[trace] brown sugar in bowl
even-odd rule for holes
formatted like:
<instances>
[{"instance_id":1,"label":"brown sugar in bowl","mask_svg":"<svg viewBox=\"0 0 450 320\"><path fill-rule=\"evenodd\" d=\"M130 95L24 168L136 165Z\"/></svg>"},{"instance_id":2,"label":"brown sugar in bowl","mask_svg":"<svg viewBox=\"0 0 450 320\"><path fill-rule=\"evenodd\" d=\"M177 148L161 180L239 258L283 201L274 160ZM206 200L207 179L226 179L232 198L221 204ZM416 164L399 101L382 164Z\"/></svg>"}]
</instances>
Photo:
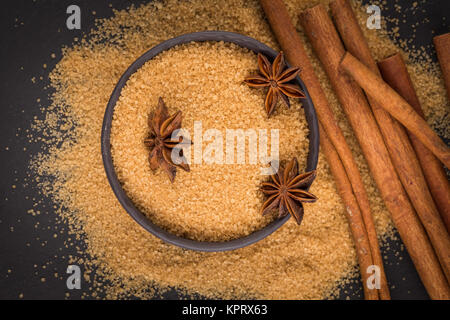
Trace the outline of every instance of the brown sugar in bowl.
<instances>
[{"instance_id":1,"label":"brown sugar in bowl","mask_svg":"<svg viewBox=\"0 0 450 320\"><path fill-rule=\"evenodd\" d=\"M112 158L110 136L114 109L124 87L130 77L147 62L162 52L176 46L192 42L218 41L233 43L256 53L260 53L272 60L276 57L277 52L255 39L236 33L221 31L205 31L182 35L165 41L149 50L136 60L125 72L121 77L113 91L107 105L102 126L101 145L103 162L107 177L114 193L122 206L134 220L150 233L167 243L175 245L185 249L210 252L232 250L241 248L254 243L268 236L280 227L289 219L290 215L275 220L263 228L244 237L222 242L212 242L191 240L173 234L156 225L137 208L123 189L115 171ZM309 147L306 167L306 171L316 170L319 151L319 134L317 118L313 104L306 87L298 76L295 81L307 96L301 100L309 130Z\"/></svg>"}]
</instances>

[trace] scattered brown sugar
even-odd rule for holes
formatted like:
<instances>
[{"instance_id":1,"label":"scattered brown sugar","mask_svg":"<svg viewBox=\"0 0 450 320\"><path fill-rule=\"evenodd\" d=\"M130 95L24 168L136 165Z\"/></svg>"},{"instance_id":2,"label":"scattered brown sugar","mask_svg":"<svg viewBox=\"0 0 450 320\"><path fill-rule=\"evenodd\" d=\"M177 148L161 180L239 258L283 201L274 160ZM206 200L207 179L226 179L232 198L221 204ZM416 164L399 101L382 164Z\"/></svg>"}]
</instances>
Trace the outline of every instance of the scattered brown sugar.
<instances>
[{"instance_id":1,"label":"scattered brown sugar","mask_svg":"<svg viewBox=\"0 0 450 320\"><path fill-rule=\"evenodd\" d=\"M321 200L307 207L304 220L300 228L292 220L269 237L252 246L231 252L203 253L184 250L165 244L145 231L132 220L121 207L110 188L103 169L100 151L100 135L104 110L113 89L120 76L133 61L148 49L166 39L189 32L205 30L222 30L238 32L255 38L275 49L279 49L257 0L202 0L182 1L170 0L152 3L115 12L114 18L98 20L98 28L73 46L64 49L62 58L50 75L53 89L52 105L46 108L42 119L33 123L34 135L47 145L46 151L35 157L32 166L40 180L38 184L44 196L50 196L57 206L55 210L69 227L72 235L65 243L72 246L79 241L85 241L86 251L80 253L84 258L69 257L73 264L84 264L86 286L91 287L91 297L99 297L105 290L107 298L128 297L132 294L146 298L155 296L154 287L162 289L172 286L186 293L197 293L208 297L227 298L317 299L336 296L339 292L338 285L351 284L350 278L356 271L356 255L342 205L324 158L320 155L318 176L311 190ZM445 90L437 67L425 68L415 61L416 56L410 53L408 65L430 125L448 135L448 106L445 100ZM374 184L355 138L320 65L313 56L316 70L360 167L368 192L378 232L382 238L392 233L392 223ZM376 59L401 49L381 30L368 32L364 27ZM301 10L323 1L287 0L288 8L295 23ZM170 108L186 108L186 124L194 118L188 114L192 106L181 98L164 96ZM358 14L362 24L365 20L365 8L358 3ZM258 100L258 92L248 91L246 98ZM288 111L280 109L280 114L273 116L274 120L289 115ZM283 122L285 126L300 125L300 121ZM300 152L304 146L300 145L286 152ZM106 279L111 284L105 287L100 279ZM155 103L149 100L145 112ZM183 183L185 176L180 174L178 183ZM246 178L243 183L256 183ZM237 116L225 121L237 121ZM149 179L159 179L158 173ZM257 106L246 106L252 110ZM300 34L307 43L301 30Z\"/></svg>"},{"instance_id":2,"label":"scattered brown sugar","mask_svg":"<svg viewBox=\"0 0 450 320\"><path fill-rule=\"evenodd\" d=\"M171 115L177 110L183 111L183 126L194 139L194 122L201 122L202 134L211 129L218 130L222 135L221 140L225 149L226 129L254 130L255 134L260 130L267 130L269 143L271 129L279 130L279 150L281 160L291 159L294 155L300 160L300 168L304 168L308 151L307 126L301 103L293 100L290 110L281 106L272 117L268 118L264 110L264 91L251 89L242 80L258 68L256 54L233 44L215 43L192 43L171 49L150 60L131 77L124 88L115 109L111 138L113 160L124 189L136 205L156 223L175 234L196 240L209 241L223 241L245 236L261 228L273 219L269 216L263 217L260 213L264 198L258 187L269 177L260 174L263 163L249 164L248 156L250 148L246 147L246 164L224 164L192 163L190 173L177 169L177 176L173 185L163 171L153 174L148 163L148 150L143 142L149 131L147 123L148 114L155 109L158 97L162 95ZM193 139L194 146L199 143L205 153L207 142Z\"/></svg>"}]
</instances>

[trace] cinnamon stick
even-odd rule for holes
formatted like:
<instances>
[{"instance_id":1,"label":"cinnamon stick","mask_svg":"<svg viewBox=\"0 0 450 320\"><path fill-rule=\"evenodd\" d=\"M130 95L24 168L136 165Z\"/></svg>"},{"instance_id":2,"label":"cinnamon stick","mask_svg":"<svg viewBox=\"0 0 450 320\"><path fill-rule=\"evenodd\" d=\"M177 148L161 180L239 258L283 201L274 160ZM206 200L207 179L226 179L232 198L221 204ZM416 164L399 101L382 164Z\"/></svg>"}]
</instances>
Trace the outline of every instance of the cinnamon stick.
<instances>
[{"instance_id":1,"label":"cinnamon stick","mask_svg":"<svg viewBox=\"0 0 450 320\"><path fill-rule=\"evenodd\" d=\"M427 184L415 152L404 127L387 113L372 97L368 95L368 101L382 134L397 173L429 237L446 277L450 281L450 237L437 209ZM347 50L375 74L381 78L381 75L351 6L348 0L335 0L330 5L332 14L335 20L337 28Z\"/></svg>"},{"instance_id":2,"label":"cinnamon stick","mask_svg":"<svg viewBox=\"0 0 450 320\"><path fill-rule=\"evenodd\" d=\"M361 212L351 186L349 179L336 150L327 136L322 126L319 123L320 141L321 148L324 153L328 163L339 193L344 203L346 216L347 217L354 242L363 283L364 295L367 300L378 300L379 296L377 290L368 288L367 284L370 275L367 271L370 266L374 265L372 257L370 245Z\"/></svg>"},{"instance_id":3,"label":"cinnamon stick","mask_svg":"<svg viewBox=\"0 0 450 320\"><path fill-rule=\"evenodd\" d=\"M381 281L381 287L379 291L382 299L390 299L389 289L385 274L377 236L366 190L363 183L357 164L341 130L335 118L326 96L316 75L309 58L305 51L303 43L291 21L289 14L282 0L261 0L260 2L265 12L274 33L289 62L294 65L302 68L301 75L302 79L306 85L313 101L319 120L322 125L324 131L336 150L343 165L362 214L371 249L372 257L376 266L380 267ZM333 166L332 162L329 166Z\"/></svg>"},{"instance_id":4,"label":"cinnamon stick","mask_svg":"<svg viewBox=\"0 0 450 320\"><path fill-rule=\"evenodd\" d=\"M436 36L433 39L439 62L442 71L445 84L447 91L448 98L450 99L450 32L442 35Z\"/></svg>"},{"instance_id":5,"label":"cinnamon stick","mask_svg":"<svg viewBox=\"0 0 450 320\"><path fill-rule=\"evenodd\" d=\"M348 51L343 57L341 62L339 68L351 76L364 90L364 91L382 106L387 111L417 137L447 168L450 168L450 150L446 145L429 126L425 120L419 116L415 110L396 92L378 76L352 55Z\"/></svg>"},{"instance_id":6,"label":"cinnamon stick","mask_svg":"<svg viewBox=\"0 0 450 320\"><path fill-rule=\"evenodd\" d=\"M450 232L450 184L446 174L441 164L438 160L412 133L408 132L411 141L416 153L433 198L443 221L445 224L448 232ZM425 118L424 114L417 96L412 82L401 54L397 53L379 62L378 63L383 79L407 101L416 111L422 118Z\"/></svg>"},{"instance_id":7,"label":"cinnamon stick","mask_svg":"<svg viewBox=\"0 0 450 320\"><path fill-rule=\"evenodd\" d=\"M392 163L380 131L362 90L348 77L339 71L339 63L345 53L344 47L330 18L322 5L318 5L301 14L301 23L317 54L328 76L342 106L351 124L365 156L374 179L404 243L429 294L434 299L450 299L450 289L437 258L426 234L405 192Z\"/></svg>"}]
</instances>

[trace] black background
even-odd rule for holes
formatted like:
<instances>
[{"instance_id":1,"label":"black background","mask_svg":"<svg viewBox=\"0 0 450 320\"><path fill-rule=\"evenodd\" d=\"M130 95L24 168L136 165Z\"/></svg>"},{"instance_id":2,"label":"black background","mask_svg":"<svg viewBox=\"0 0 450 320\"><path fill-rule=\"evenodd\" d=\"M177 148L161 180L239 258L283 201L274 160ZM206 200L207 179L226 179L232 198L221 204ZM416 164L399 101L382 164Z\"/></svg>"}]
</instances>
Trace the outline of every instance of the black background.
<instances>
[{"instance_id":1,"label":"black background","mask_svg":"<svg viewBox=\"0 0 450 320\"><path fill-rule=\"evenodd\" d=\"M121 9L133 4L140 4L148 1L99 0L95 1L38 0L2 1L0 39L0 171L0 299L18 299L20 294L26 299L66 299L66 271L69 255L77 256L77 250L73 247L65 248L66 232L60 233L61 227L56 227L56 218L51 209L53 204L45 198L37 209L43 213L35 217L26 212L41 198L33 186L33 181L26 177L30 155L41 151L39 143L28 143L27 131L34 116L42 118L40 108L49 105L48 92L43 89L48 83L46 77L61 57L61 46L72 44L74 37L79 37L93 27L95 18L111 17L113 8ZM450 8L450 0L436 0L420 4L415 16L403 10L401 14L392 9L396 2L410 8L412 1L399 1L388 1L390 8L381 13L386 16L400 18L400 34L405 39L411 39L416 48L424 46L435 59L431 40L433 36L450 31L448 24ZM401 241L391 241L389 250L383 249L386 271L393 299L428 299L427 295L405 250L401 251ZM81 7L82 13L82 31L66 29L66 8L73 3ZM361 285L345 288L340 298L362 299ZM83 282L82 289L70 291L70 299L80 298L83 292L87 292L87 286ZM164 294L164 298L175 299L184 297L173 290ZM414 22L420 22L414 37L410 31ZM56 60L49 57L52 53L56 54ZM36 77L36 83L32 83L31 77ZM423 23L423 18L428 18L428 23ZM58 238L52 237L57 232ZM39 81L41 75L45 80ZM48 66L45 70L44 63Z\"/></svg>"}]
</instances>

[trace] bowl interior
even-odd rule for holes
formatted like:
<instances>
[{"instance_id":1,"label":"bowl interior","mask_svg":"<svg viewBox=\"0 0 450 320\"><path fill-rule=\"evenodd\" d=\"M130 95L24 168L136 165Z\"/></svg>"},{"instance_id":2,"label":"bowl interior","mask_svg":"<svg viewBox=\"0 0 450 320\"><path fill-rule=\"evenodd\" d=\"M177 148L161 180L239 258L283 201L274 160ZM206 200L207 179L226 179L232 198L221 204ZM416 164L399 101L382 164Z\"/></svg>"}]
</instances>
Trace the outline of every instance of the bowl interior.
<instances>
[{"instance_id":1,"label":"bowl interior","mask_svg":"<svg viewBox=\"0 0 450 320\"><path fill-rule=\"evenodd\" d=\"M112 161L110 139L112 120L115 106L123 88L130 77L134 73L145 63L160 53L178 45L192 42L219 41L230 42L251 50L256 53L261 53L273 60L278 53L269 47L254 39L237 33L218 31L207 31L187 34L168 40L154 47L145 53L134 62L121 77L112 93L105 112L102 128L101 142L102 156L104 165L108 180L118 200L131 217L145 229L165 242L187 249L212 252L238 249L254 243L266 237L283 225L291 215L275 220L264 228L245 237L223 242L204 242L187 239L172 234L151 222L133 203L127 196L118 179ZM309 147L306 171L316 170L319 150L319 134L316 113L307 89L301 79L298 76L295 80L307 96L301 100L304 107L305 115L309 130Z\"/></svg>"}]
</instances>

